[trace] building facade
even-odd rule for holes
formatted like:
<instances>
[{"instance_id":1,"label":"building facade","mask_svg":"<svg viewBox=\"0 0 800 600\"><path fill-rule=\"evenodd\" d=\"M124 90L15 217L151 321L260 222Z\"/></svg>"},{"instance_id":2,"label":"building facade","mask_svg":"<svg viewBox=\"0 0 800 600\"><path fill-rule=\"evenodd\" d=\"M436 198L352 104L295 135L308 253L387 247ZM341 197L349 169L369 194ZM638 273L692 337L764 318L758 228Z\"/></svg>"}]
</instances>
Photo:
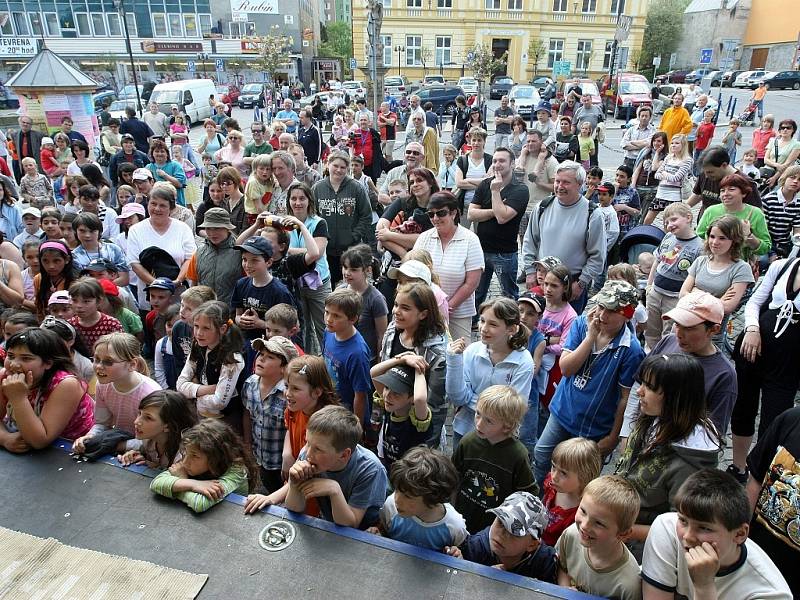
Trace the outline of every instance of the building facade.
<instances>
[{"instance_id":1,"label":"building facade","mask_svg":"<svg viewBox=\"0 0 800 600\"><path fill-rule=\"evenodd\" d=\"M324 10L327 23L328 22L343 22L348 24L352 24L352 8L353 0L324 0Z\"/></svg>"},{"instance_id":2,"label":"building facade","mask_svg":"<svg viewBox=\"0 0 800 600\"><path fill-rule=\"evenodd\" d=\"M125 38L126 23L137 72L143 80L157 80L162 76L177 78L200 76L212 77L221 82L241 82L261 77L255 65L256 51L251 37L272 34L287 36L291 41L291 59L283 74L292 80L311 81L310 67L304 71L303 64L309 64L316 51L322 17L321 0L0 0L0 76L5 80L30 59L30 54L12 49L43 45L99 80L115 84L131 82Z\"/></svg>"},{"instance_id":3,"label":"building facade","mask_svg":"<svg viewBox=\"0 0 800 600\"><path fill-rule=\"evenodd\" d=\"M676 67L695 68L699 65L701 50L711 48L713 52L710 66L721 70L736 69L742 56L742 42L748 25L752 0L692 0L683 15L683 35L676 51Z\"/></svg>"},{"instance_id":4,"label":"building facade","mask_svg":"<svg viewBox=\"0 0 800 600\"><path fill-rule=\"evenodd\" d=\"M473 75L465 65L469 50L477 44L483 44L499 56L508 51L506 73L516 81L528 81L535 73L542 75L551 74L556 62L569 61L572 75L595 78L610 69L618 13L632 17L629 37L618 46L618 65L621 70L633 69L632 58L641 46L649 0L384 0L383 24L381 29L382 63L388 73L405 75L411 80L421 79L424 73L442 73L447 80L455 80L463 74ZM367 13L364 2L353 6L353 44L355 57L359 65L367 65L365 54ZM541 41L544 49L537 61L529 52L532 39ZM368 74L362 70L363 79Z\"/></svg>"},{"instance_id":5,"label":"building facade","mask_svg":"<svg viewBox=\"0 0 800 600\"><path fill-rule=\"evenodd\" d=\"M742 55L739 69L764 69L776 71L796 69L800 68L798 61L800 42L800 11L796 0L752 0L752 7L743 41Z\"/></svg>"}]
</instances>

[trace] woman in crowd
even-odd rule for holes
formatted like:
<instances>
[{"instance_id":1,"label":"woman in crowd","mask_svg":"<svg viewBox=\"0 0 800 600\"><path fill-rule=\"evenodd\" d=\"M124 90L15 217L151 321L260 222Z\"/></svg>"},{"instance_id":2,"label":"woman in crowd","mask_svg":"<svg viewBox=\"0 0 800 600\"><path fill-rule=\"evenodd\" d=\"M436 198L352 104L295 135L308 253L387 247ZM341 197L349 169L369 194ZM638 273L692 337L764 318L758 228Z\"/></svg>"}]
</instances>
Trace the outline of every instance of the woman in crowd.
<instances>
[{"instance_id":1,"label":"woman in crowd","mask_svg":"<svg viewBox=\"0 0 800 600\"><path fill-rule=\"evenodd\" d=\"M762 198L762 207L772 244L769 254L769 261L788 256L793 246L792 238L800 233L800 165L792 165L785 170L778 181L778 187Z\"/></svg>"},{"instance_id":2,"label":"woman in crowd","mask_svg":"<svg viewBox=\"0 0 800 600\"><path fill-rule=\"evenodd\" d=\"M768 143L764 160L765 168L763 175L770 175L768 181L770 186L775 186L780 177L786 169L795 164L800 154L800 142L794 139L797 128L797 122L791 119L785 119L779 123L777 137Z\"/></svg>"},{"instance_id":3,"label":"woman in crowd","mask_svg":"<svg viewBox=\"0 0 800 600\"><path fill-rule=\"evenodd\" d=\"M216 152L214 156L216 163L223 162L228 163L237 169L242 179L246 179L249 173L249 167L244 161L244 153L243 134L239 131L231 129L227 134L227 145Z\"/></svg>"},{"instance_id":4,"label":"woman in crowd","mask_svg":"<svg viewBox=\"0 0 800 600\"><path fill-rule=\"evenodd\" d=\"M204 121L203 127L206 134L201 138L201 142L197 149L197 153L201 155L206 153L212 156L212 160L216 163L216 158L213 158L218 151L226 145L226 138L218 131L215 122L209 118Z\"/></svg>"},{"instance_id":5,"label":"woman in crowd","mask_svg":"<svg viewBox=\"0 0 800 600\"><path fill-rule=\"evenodd\" d=\"M667 136L662 130L653 135L649 146L641 150L636 160L633 174L631 187L637 190L640 198L640 215L646 215L658 189L658 181L655 176L667 154L668 141Z\"/></svg>"},{"instance_id":6,"label":"woman in crowd","mask_svg":"<svg viewBox=\"0 0 800 600\"><path fill-rule=\"evenodd\" d=\"M150 157L152 162L145 167L153 174L155 182L167 182L171 184L176 191L176 200L178 205L185 206L184 193L184 189L187 179L184 171L181 165L175 161L171 160L166 143L161 140L156 139L151 142L150 149Z\"/></svg>"},{"instance_id":7,"label":"woman in crowd","mask_svg":"<svg viewBox=\"0 0 800 600\"><path fill-rule=\"evenodd\" d=\"M89 158L92 154L90 149L87 143L81 140L73 140L70 146L74 157L74 161L70 163L67 169L67 175L82 175L81 167L85 165L91 164L98 166L94 161Z\"/></svg>"}]
</instances>

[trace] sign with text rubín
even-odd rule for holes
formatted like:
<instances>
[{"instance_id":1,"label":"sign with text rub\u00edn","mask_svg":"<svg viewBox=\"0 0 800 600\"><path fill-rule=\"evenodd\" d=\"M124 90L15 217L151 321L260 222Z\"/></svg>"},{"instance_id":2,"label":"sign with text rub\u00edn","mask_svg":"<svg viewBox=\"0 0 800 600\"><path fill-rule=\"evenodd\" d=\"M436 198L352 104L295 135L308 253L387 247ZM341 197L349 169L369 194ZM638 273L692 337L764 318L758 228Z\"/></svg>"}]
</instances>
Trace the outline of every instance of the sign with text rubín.
<instances>
[{"instance_id":1,"label":"sign with text rub\u00edn","mask_svg":"<svg viewBox=\"0 0 800 600\"><path fill-rule=\"evenodd\" d=\"M37 43L35 38L19 37L0 37L0 56L35 56L37 52Z\"/></svg>"},{"instance_id":2,"label":"sign with text rub\u00edn","mask_svg":"<svg viewBox=\"0 0 800 600\"><path fill-rule=\"evenodd\" d=\"M238 12L243 13L266 14L279 14L278 7L278 0L230 0L231 10L234 14Z\"/></svg>"}]
</instances>

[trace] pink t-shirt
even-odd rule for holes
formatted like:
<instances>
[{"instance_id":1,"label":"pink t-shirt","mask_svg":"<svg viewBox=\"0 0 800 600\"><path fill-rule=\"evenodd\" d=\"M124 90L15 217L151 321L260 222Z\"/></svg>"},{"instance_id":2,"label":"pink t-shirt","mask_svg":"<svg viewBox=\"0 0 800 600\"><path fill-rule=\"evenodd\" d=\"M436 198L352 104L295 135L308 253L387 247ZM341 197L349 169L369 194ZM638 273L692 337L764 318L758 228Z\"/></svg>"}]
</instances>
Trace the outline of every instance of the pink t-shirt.
<instances>
[{"instance_id":1,"label":"pink t-shirt","mask_svg":"<svg viewBox=\"0 0 800 600\"><path fill-rule=\"evenodd\" d=\"M449 322L449 306L447 294L436 284L432 284L431 288L433 290L436 301L445 324L447 326Z\"/></svg>"},{"instance_id":2,"label":"pink t-shirt","mask_svg":"<svg viewBox=\"0 0 800 600\"><path fill-rule=\"evenodd\" d=\"M571 325L577 315L571 305L567 303L561 310L557 311L545 310L539 322L538 327L539 331L546 336L558 336L561 338L560 343L551 345L546 347L546 352L560 356L562 351L562 346Z\"/></svg>"},{"instance_id":3,"label":"pink t-shirt","mask_svg":"<svg viewBox=\"0 0 800 600\"><path fill-rule=\"evenodd\" d=\"M141 399L155 391L161 390L161 386L154 380L138 373L139 382L134 389L123 394L117 390L113 383L97 384L95 394L95 426L103 426L133 433L134 429L134 421L138 413L138 407Z\"/></svg>"}]
</instances>

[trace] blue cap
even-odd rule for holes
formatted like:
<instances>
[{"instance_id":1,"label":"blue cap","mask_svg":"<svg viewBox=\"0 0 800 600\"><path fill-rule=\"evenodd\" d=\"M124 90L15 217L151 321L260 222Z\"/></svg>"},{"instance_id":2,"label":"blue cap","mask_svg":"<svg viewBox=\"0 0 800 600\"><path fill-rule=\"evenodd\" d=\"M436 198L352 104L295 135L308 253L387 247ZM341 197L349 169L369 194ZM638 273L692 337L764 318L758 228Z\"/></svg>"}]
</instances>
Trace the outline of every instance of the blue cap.
<instances>
[{"instance_id":1,"label":"blue cap","mask_svg":"<svg viewBox=\"0 0 800 600\"><path fill-rule=\"evenodd\" d=\"M143 289L146 291L153 289L157 289L166 290L171 293L175 293L176 287L173 281L168 278L164 277L159 277L155 279Z\"/></svg>"},{"instance_id":2,"label":"blue cap","mask_svg":"<svg viewBox=\"0 0 800 600\"><path fill-rule=\"evenodd\" d=\"M266 238L258 236L254 236L247 239L243 244L234 246L235 249L248 252L252 254L262 255L270 259L273 255L273 248L271 242Z\"/></svg>"}]
</instances>

